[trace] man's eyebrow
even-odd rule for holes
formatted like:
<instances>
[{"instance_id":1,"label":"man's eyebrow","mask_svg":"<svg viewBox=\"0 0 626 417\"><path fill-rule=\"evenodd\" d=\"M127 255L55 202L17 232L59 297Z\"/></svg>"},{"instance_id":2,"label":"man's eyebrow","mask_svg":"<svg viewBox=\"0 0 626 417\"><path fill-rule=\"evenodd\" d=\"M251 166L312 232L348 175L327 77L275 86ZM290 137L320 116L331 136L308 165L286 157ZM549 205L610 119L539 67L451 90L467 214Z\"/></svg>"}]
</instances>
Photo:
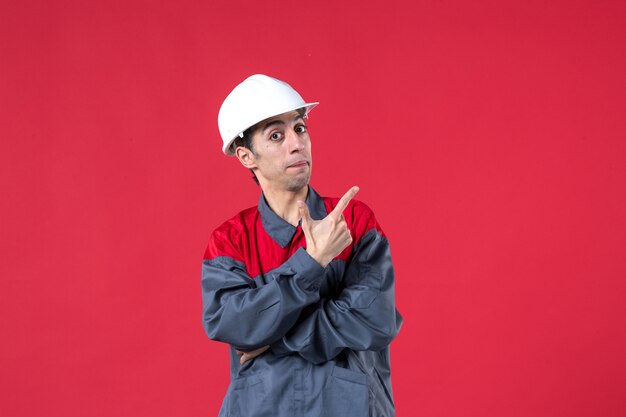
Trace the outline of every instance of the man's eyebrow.
<instances>
[{"instance_id":1,"label":"man's eyebrow","mask_svg":"<svg viewBox=\"0 0 626 417\"><path fill-rule=\"evenodd\" d=\"M263 128L263 132L265 132L268 128L272 126L281 124L284 125L284 122L280 120L273 120L275 121L271 121L265 124Z\"/></svg>"},{"instance_id":2,"label":"man's eyebrow","mask_svg":"<svg viewBox=\"0 0 626 417\"><path fill-rule=\"evenodd\" d=\"M271 121L265 124L263 127L262 131L264 132L269 128L275 125L283 125L285 124L282 120L276 119L278 120ZM300 120L304 121L304 117L303 116L298 114L293 120L294 121Z\"/></svg>"}]
</instances>

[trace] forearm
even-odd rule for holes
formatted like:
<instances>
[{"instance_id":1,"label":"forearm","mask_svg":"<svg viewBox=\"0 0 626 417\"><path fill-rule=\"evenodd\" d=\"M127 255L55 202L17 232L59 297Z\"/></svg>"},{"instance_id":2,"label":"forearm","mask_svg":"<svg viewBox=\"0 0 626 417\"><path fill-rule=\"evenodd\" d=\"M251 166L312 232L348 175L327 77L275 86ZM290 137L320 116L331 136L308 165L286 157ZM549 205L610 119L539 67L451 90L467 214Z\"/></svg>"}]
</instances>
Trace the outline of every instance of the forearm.
<instances>
[{"instance_id":1,"label":"forearm","mask_svg":"<svg viewBox=\"0 0 626 417\"><path fill-rule=\"evenodd\" d=\"M203 263L202 283L203 303L203 323L207 336L212 339L225 342L245 351L272 343L284 336L295 323L303 308L319 300L319 287L324 271L303 249L299 249L287 262L265 275L271 282L256 289L240 263L228 258L216 258Z\"/></svg>"},{"instance_id":2,"label":"forearm","mask_svg":"<svg viewBox=\"0 0 626 417\"><path fill-rule=\"evenodd\" d=\"M394 286L394 274L388 244L385 238L373 231L369 236L365 237L346 270L344 278L346 285L336 299L323 299L316 303L316 308L293 328L280 340L271 345L272 352L279 355L297 353L311 362L320 363L332 359L344 349L378 351L387 346L397 334L401 325L402 319L395 307Z\"/></svg>"}]
</instances>

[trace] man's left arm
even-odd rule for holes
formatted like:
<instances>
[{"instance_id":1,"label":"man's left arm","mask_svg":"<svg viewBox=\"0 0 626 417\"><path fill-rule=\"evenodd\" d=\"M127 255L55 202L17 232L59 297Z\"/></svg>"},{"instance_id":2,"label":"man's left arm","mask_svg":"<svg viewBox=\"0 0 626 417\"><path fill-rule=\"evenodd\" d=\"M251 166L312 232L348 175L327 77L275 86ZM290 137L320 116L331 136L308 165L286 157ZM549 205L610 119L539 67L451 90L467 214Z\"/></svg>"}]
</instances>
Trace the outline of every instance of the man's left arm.
<instances>
[{"instance_id":1,"label":"man's left arm","mask_svg":"<svg viewBox=\"0 0 626 417\"><path fill-rule=\"evenodd\" d=\"M294 327L281 339L270 346L273 353L277 355L296 353L313 363L322 363L335 357L344 349L378 351L388 346L398 333L403 319L395 308L394 283L394 273L388 241L378 226L372 213L367 208L370 218L368 222L369 228L354 247L351 260L347 265L344 276L344 287L336 299L321 299L314 310Z\"/></svg>"}]
</instances>

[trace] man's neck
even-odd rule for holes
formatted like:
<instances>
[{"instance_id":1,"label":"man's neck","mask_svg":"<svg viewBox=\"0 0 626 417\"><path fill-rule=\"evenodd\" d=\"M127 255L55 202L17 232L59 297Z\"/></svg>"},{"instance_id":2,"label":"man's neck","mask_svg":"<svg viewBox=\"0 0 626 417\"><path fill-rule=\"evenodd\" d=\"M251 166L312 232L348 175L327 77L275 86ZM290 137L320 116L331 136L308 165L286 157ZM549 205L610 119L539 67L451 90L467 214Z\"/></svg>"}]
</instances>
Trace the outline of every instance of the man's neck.
<instances>
[{"instance_id":1,"label":"man's neck","mask_svg":"<svg viewBox=\"0 0 626 417\"><path fill-rule=\"evenodd\" d=\"M286 221L294 226L298 225L300 218L299 210L297 205L297 201L306 201L308 190L308 186L306 186L297 191L275 190L269 189L264 189L263 191L267 204L275 213Z\"/></svg>"}]
</instances>

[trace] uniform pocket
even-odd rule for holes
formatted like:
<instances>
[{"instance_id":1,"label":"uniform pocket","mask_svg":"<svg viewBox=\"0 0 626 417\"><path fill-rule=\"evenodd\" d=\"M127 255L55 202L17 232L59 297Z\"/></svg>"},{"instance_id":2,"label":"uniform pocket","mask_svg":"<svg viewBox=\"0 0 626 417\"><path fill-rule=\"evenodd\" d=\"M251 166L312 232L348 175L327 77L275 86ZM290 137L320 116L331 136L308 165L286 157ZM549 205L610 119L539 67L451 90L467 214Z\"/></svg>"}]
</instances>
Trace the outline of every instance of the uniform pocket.
<instances>
[{"instance_id":1,"label":"uniform pocket","mask_svg":"<svg viewBox=\"0 0 626 417\"><path fill-rule=\"evenodd\" d=\"M322 409L322 417L368 417L368 398L367 375L341 367L335 366L332 371L324 391Z\"/></svg>"},{"instance_id":2,"label":"uniform pocket","mask_svg":"<svg viewBox=\"0 0 626 417\"><path fill-rule=\"evenodd\" d=\"M236 379L231 382L228 402L228 413L225 415L236 417L245 417L252 416L266 397L266 387L263 375L254 375Z\"/></svg>"}]
</instances>

